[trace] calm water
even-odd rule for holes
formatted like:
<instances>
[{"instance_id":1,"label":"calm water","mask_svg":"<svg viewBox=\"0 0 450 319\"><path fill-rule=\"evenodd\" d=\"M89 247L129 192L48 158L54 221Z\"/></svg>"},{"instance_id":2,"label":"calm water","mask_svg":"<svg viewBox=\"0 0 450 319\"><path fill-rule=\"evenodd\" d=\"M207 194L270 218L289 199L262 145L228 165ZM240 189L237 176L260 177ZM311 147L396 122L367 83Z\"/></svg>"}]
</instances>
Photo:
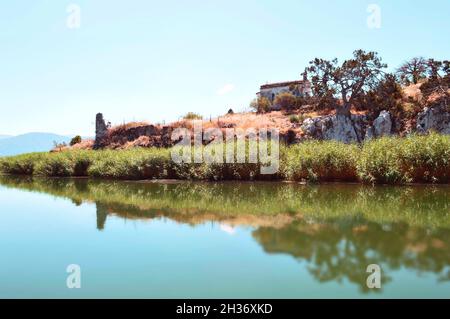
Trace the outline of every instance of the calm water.
<instances>
[{"instance_id":1,"label":"calm water","mask_svg":"<svg viewBox=\"0 0 450 319\"><path fill-rule=\"evenodd\" d=\"M155 297L206 298L219 297L242 298L270 298L355 297L359 298L424 297L450 297L450 187L367 187L352 185L303 186L294 184L272 183L241 184L105 182L82 180L10 178L0 177L0 297ZM377 263L382 269L382 288L373 290L366 287L366 266ZM66 284L66 266L77 263L81 268L82 289L67 289Z\"/></svg>"}]
</instances>

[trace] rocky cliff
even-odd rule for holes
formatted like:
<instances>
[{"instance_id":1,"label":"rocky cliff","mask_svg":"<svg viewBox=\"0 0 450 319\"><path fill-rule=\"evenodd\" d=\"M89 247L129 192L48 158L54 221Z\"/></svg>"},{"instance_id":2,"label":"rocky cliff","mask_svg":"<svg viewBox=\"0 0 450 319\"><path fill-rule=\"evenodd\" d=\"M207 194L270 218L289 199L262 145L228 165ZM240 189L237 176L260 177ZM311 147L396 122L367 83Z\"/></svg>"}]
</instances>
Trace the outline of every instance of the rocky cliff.
<instances>
[{"instance_id":1,"label":"rocky cliff","mask_svg":"<svg viewBox=\"0 0 450 319\"><path fill-rule=\"evenodd\" d=\"M450 134L450 110L443 105L436 105L431 107L426 107L413 119L409 121L413 124L407 129L400 132L400 120L386 110L381 111L375 119L371 118L365 114L352 114L348 116L341 114L333 114L309 117L298 123L290 123L289 117L280 112L275 112L271 114L257 115L252 113L244 114L231 114L224 116L220 120L205 122L210 127L217 127L223 130L227 128L251 128L258 129L262 127L275 128L280 131L280 138L288 144L297 143L310 139L329 140L334 140L346 143L361 143L367 140L392 135L407 135L413 133L424 134L433 131L444 134ZM148 147L171 147L174 143L170 138L175 127L189 127L188 121L165 126L148 124L130 125L124 125L114 128L105 122L103 116L100 112L96 117L96 133L94 149L131 147L135 146Z\"/></svg>"},{"instance_id":2,"label":"rocky cliff","mask_svg":"<svg viewBox=\"0 0 450 319\"><path fill-rule=\"evenodd\" d=\"M304 133L304 138L309 139L335 140L346 143L360 142L371 139L394 134L399 134L395 128L394 122L395 120L390 112L383 110L375 120L370 121L367 115L361 115L353 114L349 117L344 115L337 114L306 119L300 127ZM448 109L440 105L434 107L426 108L417 115L415 129L407 132L407 134L415 132L423 134L428 132L433 131L443 134L450 134L450 113Z\"/></svg>"}]
</instances>

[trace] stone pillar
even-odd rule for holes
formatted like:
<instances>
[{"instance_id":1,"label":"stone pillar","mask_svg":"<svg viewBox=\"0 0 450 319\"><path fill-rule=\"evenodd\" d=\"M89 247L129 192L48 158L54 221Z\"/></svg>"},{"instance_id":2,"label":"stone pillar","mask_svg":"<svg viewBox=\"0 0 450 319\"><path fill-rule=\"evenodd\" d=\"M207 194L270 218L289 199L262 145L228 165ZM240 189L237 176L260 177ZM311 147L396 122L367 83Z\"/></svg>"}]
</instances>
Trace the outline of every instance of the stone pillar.
<instances>
[{"instance_id":1,"label":"stone pillar","mask_svg":"<svg viewBox=\"0 0 450 319\"><path fill-rule=\"evenodd\" d=\"M95 138L94 149L98 149L104 147L105 145L105 136L106 138L108 132L108 128L104 120L103 115L102 113L98 113L96 116L96 125Z\"/></svg>"}]
</instances>

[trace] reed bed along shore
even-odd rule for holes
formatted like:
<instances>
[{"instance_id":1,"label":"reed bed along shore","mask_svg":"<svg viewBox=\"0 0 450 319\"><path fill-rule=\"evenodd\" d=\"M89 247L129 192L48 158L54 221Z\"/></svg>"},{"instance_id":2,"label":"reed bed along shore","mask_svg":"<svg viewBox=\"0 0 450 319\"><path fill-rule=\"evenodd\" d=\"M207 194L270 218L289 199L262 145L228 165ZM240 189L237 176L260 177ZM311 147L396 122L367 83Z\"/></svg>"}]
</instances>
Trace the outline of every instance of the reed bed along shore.
<instances>
[{"instance_id":1,"label":"reed bed along shore","mask_svg":"<svg viewBox=\"0 0 450 319\"><path fill-rule=\"evenodd\" d=\"M171 149L153 148L137 148L125 150L103 150L99 151L77 150L52 153L36 153L0 158L0 170L1 174L20 175L30 175L50 177L87 177L134 180L155 179L210 180L216 181L223 180L281 180L315 182L360 182L370 184L442 183L450 183L450 136L435 134L426 135L413 135L406 138L388 137L369 141L360 145L339 143L334 141L310 141L291 146L280 146L278 173L272 174L261 174L261 164L243 163L224 163L178 164L171 160Z\"/></svg>"}]
</instances>

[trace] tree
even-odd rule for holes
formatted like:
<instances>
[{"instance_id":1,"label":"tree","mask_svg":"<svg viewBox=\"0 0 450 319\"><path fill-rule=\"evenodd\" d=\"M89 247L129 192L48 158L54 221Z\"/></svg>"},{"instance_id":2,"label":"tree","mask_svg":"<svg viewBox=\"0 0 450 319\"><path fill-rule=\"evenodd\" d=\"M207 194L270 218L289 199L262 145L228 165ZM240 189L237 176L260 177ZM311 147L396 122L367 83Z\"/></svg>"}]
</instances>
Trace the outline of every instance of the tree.
<instances>
[{"instance_id":1,"label":"tree","mask_svg":"<svg viewBox=\"0 0 450 319\"><path fill-rule=\"evenodd\" d=\"M317 104L329 103L333 103L336 108L338 114L350 115L350 109L355 100L363 95L378 84L380 78L383 73L382 69L388 66L382 63L376 52L366 52L362 50L356 50L353 54L353 58L345 61L340 66L337 59L330 61L317 58L310 62L310 66L305 70L311 79L313 93L318 99ZM340 99L341 103L337 103Z\"/></svg>"},{"instance_id":2,"label":"tree","mask_svg":"<svg viewBox=\"0 0 450 319\"><path fill-rule=\"evenodd\" d=\"M81 143L82 139L81 136L78 135L76 136L75 137L71 139L70 143L70 147L71 146Z\"/></svg>"},{"instance_id":3,"label":"tree","mask_svg":"<svg viewBox=\"0 0 450 319\"><path fill-rule=\"evenodd\" d=\"M401 80L403 84L408 85L412 83L416 84L422 79L426 78L427 66L427 60L421 57L416 57L404 63L398 68L397 73Z\"/></svg>"},{"instance_id":4,"label":"tree","mask_svg":"<svg viewBox=\"0 0 450 319\"><path fill-rule=\"evenodd\" d=\"M270 110L272 106L271 102L265 97L258 97L258 98L253 100L250 104L250 107L259 113L264 113L270 111Z\"/></svg>"},{"instance_id":5,"label":"tree","mask_svg":"<svg viewBox=\"0 0 450 319\"><path fill-rule=\"evenodd\" d=\"M389 110L393 113L396 113L399 109L400 103L403 96L403 92L398 80L395 74L387 73L383 77L373 90L371 90L357 98L355 101L355 106L359 109L369 110L373 116L377 116L380 110Z\"/></svg>"},{"instance_id":6,"label":"tree","mask_svg":"<svg viewBox=\"0 0 450 319\"><path fill-rule=\"evenodd\" d=\"M427 63L427 69L428 79L420 88L426 102L427 102L432 95L436 96L434 102L446 106L450 105L450 96L449 92L450 84L450 63L448 60L442 61L438 61L433 59L429 59Z\"/></svg>"}]
</instances>

